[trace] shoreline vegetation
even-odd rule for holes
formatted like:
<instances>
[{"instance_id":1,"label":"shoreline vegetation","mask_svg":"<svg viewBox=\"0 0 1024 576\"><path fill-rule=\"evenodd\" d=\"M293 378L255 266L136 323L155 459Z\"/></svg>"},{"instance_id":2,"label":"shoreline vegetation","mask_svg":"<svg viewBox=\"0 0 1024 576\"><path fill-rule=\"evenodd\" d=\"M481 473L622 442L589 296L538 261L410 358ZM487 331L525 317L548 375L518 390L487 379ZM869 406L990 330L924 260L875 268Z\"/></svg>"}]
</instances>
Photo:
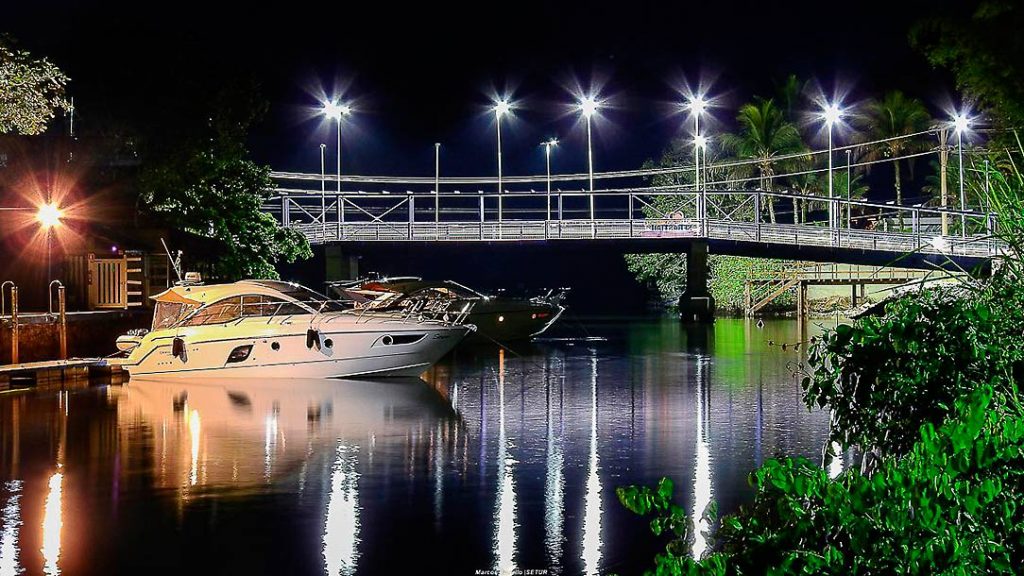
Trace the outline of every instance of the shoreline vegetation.
<instances>
[{"instance_id":1,"label":"shoreline vegetation","mask_svg":"<svg viewBox=\"0 0 1024 576\"><path fill-rule=\"evenodd\" d=\"M747 477L755 496L734 513L719 518L713 502L700 518L688 518L684 508L673 502L673 482L665 477L655 486L621 486L616 491L622 506L650 520L649 531L666 543L649 574L1014 574L1024 562L1024 406L1020 389L1024 381L1024 149L1019 128L1024 127L1024 46L1010 37L1024 22L1024 7L1005 2L981 0L921 22L910 37L933 65L948 68L989 124L984 147L974 152L975 160L993 169L964 171L965 187L998 215L998 228L994 233L1008 248L994 261L991 278L960 277L954 282L913 290L884 304L884 311L838 326L811 344L806 365L799 366L805 406L830 413L830 434L819 461L788 457L769 459ZM847 450L857 455L855 467L830 475L831 459ZM703 526L708 549L697 558L689 555L696 530Z\"/></svg>"},{"instance_id":2,"label":"shoreline vegetation","mask_svg":"<svg viewBox=\"0 0 1024 576\"><path fill-rule=\"evenodd\" d=\"M830 434L819 462L787 457L768 460L748 477L755 496L735 513L719 519L713 503L700 519L687 518L684 508L673 502L673 482L665 477L654 487L626 486L616 489L622 506L650 519L650 532L667 540L665 551L656 555L653 573L660 574L1014 573L1024 559L1024 432L1024 404L1019 394L1024 372L1024 175L1016 167L1024 153L1020 143L1017 149L992 155L1004 168L988 187L987 197L1000 214L999 238L1009 245L989 279L964 278L939 286L926 286L885 303L884 312L840 325L812 343L806 366L799 366L806 407L830 411ZM848 450L858 455L859 465L831 477L830 460ZM710 549L699 559L689 555L698 525L712 527L702 535Z\"/></svg>"}]
</instances>

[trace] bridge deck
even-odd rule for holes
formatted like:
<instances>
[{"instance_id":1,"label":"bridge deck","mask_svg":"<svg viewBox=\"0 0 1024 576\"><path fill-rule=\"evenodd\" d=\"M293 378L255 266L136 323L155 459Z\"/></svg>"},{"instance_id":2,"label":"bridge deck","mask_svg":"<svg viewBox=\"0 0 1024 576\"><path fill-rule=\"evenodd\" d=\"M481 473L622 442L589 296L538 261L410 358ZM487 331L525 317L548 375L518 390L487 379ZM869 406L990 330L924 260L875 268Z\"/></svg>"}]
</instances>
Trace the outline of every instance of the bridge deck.
<instances>
[{"instance_id":1,"label":"bridge deck","mask_svg":"<svg viewBox=\"0 0 1024 576\"><path fill-rule=\"evenodd\" d=\"M793 247L815 247L827 249L882 252L896 256L909 253L953 257L988 259L998 254L1002 246L996 241L980 235L966 238L929 236L922 234L836 229L808 225L776 224L707 220L705 225L696 220L648 219L629 220L580 220L546 221L517 220L498 222L357 222L333 223L324 228L319 224L293 224L292 227L304 233L312 243L350 242L361 243L390 242L525 242L548 241L673 240L688 242L700 240Z\"/></svg>"}]
</instances>

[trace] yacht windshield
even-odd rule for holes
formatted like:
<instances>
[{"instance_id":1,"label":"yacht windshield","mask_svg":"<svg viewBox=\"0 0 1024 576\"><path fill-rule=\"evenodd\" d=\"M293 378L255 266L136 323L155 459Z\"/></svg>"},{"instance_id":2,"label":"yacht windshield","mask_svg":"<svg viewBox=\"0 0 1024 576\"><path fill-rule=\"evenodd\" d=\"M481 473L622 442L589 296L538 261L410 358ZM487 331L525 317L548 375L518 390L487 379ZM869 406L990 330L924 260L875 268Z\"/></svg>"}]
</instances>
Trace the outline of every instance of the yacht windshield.
<instances>
[{"instance_id":1,"label":"yacht windshield","mask_svg":"<svg viewBox=\"0 0 1024 576\"><path fill-rule=\"evenodd\" d=\"M345 305L341 302L333 299L300 285L286 282L276 281L258 281L256 283L278 291L285 295L298 301L318 312L334 312L343 311L347 309Z\"/></svg>"},{"instance_id":2,"label":"yacht windshield","mask_svg":"<svg viewBox=\"0 0 1024 576\"><path fill-rule=\"evenodd\" d=\"M154 313L152 326L151 330L157 330L171 327L187 316L196 309L195 305L179 302L157 301L154 307Z\"/></svg>"}]
</instances>

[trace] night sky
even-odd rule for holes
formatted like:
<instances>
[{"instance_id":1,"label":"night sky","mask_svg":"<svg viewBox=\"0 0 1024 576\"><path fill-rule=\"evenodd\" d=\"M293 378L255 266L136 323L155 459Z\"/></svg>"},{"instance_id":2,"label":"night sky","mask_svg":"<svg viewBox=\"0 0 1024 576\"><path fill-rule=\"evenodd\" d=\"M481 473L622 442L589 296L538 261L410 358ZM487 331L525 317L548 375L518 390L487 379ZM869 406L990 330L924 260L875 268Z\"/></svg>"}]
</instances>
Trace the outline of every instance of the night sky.
<instances>
[{"instance_id":1,"label":"night sky","mask_svg":"<svg viewBox=\"0 0 1024 576\"><path fill-rule=\"evenodd\" d=\"M510 93L519 104L515 120L503 128L506 175L543 172L542 140L555 135L563 142L553 158L555 172L585 169L584 133L571 109L573 87L599 86L609 105L595 131L595 165L598 170L631 168L660 153L681 132L683 117L672 115L684 80L710 82L723 107L715 111L719 130L730 129L735 108L754 94L772 95L772 81L791 73L818 80L828 92L837 84L852 89L850 100L859 100L893 87L902 89L935 107L950 97L953 86L947 75L934 71L909 45L906 34L914 21L948 2L873 0L858 3L788 2L635 2L396 3L392 2L278 3L266 8L243 4L235 9L213 8L211 3L15 2L5 7L3 27L33 53L47 56L70 74L81 131L120 111L160 115L159 106L149 106L153 94L172 90L183 77L215 84L222 69L255 75L271 105L270 113L251 135L254 155L279 171L318 171L320 141L333 145L334 129L311 116L320 86L329 96L341 90L357 111L343 134L344 172L365 174L420 175L433 173L433 142L442 142L442 173L452 175L483 175L495 172L493 117L487 111L492 93Z\"/></svg>"}]
</instances>

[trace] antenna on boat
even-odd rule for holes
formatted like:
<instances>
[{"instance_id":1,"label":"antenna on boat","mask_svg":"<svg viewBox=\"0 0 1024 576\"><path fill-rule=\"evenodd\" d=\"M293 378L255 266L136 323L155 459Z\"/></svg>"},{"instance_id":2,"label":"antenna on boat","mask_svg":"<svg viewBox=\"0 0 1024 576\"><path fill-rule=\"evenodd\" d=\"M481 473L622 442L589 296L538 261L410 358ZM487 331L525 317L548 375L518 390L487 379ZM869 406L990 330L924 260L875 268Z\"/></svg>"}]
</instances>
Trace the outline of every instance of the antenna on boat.
<instances>
[{"instance_id":1,"label":"antenna on boat","mask_svg":"<svg viewBox=\"0 0 1024 576\"><path fill-rule=\"evenodd\" d=\"M181 265L181 260L182 252L179 250L176 257L172 257L171 253L164 239L161 236L160 240L164 248L170 263L174 269L179 283L182 282Z\"/></svg>"}]
</instances>

